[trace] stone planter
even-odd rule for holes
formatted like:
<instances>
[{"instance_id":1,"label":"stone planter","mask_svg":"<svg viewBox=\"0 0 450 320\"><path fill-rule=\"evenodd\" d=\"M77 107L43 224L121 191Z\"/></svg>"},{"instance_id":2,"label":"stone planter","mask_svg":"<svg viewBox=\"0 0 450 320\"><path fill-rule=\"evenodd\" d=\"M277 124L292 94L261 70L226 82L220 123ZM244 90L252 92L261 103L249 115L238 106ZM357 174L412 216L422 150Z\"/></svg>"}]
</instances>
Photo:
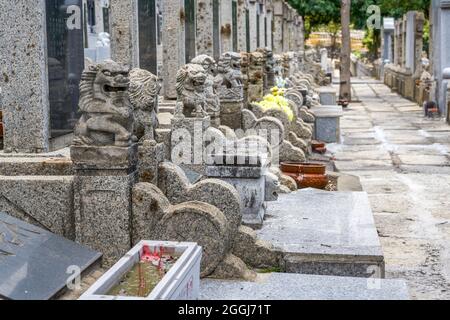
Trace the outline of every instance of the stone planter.
<instances>
[{"instance_id":1,"label":"stone planter","mask_svg":"<svg viewBox=\"0 0 450 320\"><path fill-rule=\"evenodd\" d=\"M90 288L80 297L80 300L197 300L199 296L200 274L200 264L202 256L202 249L197 244L193 243L146 241L141 241L109 270ZM144 248L149 248L152 253L162 249L165 252L178 257L178 259L163 278L154 288L147 297L119 296L107 295L111 290L122 281L127 274L140 262L145 253Z\"/></svg>"},{"instance_id":2,"label":"stone planter","mask_svg":"<svg viewBox=\"0 0 450 320\"><path fill-rule=\"evenodd\" d=\"M285 174L291 177L296 181L299 188L310 188L323 189L328 185L329 180L326 174L326 167L325 165L310 163L304 163L286 162L281 164L281 171Z\"/></svg>"}]
</instances>

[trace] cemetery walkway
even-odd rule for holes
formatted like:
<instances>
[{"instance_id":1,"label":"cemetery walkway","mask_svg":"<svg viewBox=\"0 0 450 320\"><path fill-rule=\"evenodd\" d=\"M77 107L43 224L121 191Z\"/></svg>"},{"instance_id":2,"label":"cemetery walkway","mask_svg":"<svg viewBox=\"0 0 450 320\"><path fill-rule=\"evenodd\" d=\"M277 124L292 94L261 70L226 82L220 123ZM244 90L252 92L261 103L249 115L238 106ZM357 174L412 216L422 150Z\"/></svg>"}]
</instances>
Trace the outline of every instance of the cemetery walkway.
<instances>
[{"instance_id":1,"label":"cemetery walkway","mask_svg":"<svg viewBox=\"0 0 450 320\"><path fill-rule=\"evenodd\" d=\"M394 93L382 83L368 79L353 79L354 100L359 100L349 107L341 121L343 145L330 146L336 158L336 166L339 171L359 176L364 189L369 195L386 260L387 277L407 279L411 295L414 299L450 299L450 127L442 120L424 118L421 108L416 104Z\"/></svg>"}]
</instances>

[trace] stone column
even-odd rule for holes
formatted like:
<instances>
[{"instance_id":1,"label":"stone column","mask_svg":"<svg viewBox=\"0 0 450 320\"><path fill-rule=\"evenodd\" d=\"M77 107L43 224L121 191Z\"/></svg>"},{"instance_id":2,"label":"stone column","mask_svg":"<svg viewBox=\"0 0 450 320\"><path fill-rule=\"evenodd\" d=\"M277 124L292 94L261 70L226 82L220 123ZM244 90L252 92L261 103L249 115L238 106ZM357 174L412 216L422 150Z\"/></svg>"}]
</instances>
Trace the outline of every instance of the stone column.
<instances>
[{"instance_id":1,"label":"stone column","mask_svg":"<svg viewBox=\"0 0 450 320\"><path fill-rule=\"evenodd\" d=\"M396 65L399 65L400 63L400 49L399 30L399 22L397 21L395 22L394 41L394 62L392 62Z\"/></svg>"},{"instance_id":2,"label":"stone column","mask_svg":"<svg viewBox=\"0 0 450 320\"><path fill-rule=\"evenodd\" d=\"M416 12L414 18L414 59L413 63L414 63L413 69L414 77L419 79L422 73L423 69L422 65L423 43L424 28L425 20L425 15L421 12Z\"/></svg>"},{"instance_id":3,"label":"stone column","mask_svg":"<svg viewBox=\"0 0 450 320\"><path fill-rule=\"evenodd\" d=\"M9 152L21 152L34 153L45 152L49 150L50 125L50 116L47 59L46 4L44 0L29 1L25 0L12 1L8 0L0 0L1 13L0 18L1 29L0 34L0 83L4 130L4 151Z\"/></svg>"},{"instance_id":4,"label":"stone column","mask_svg":"<svg viewBox=\"0 0 450 320\"><path fill-rule=\"evenodd\" d=\"M247 0L238 0L237 3L237 16L238 32L237 30L238 38L238 51L241 52L246 52L247 50L247 25L246 16L247 4Z\"/></svg>"},{"instance_id":5,"label":"stone column","mask_svg":"<svg viewBox=\"0 0 450 320\"><path fill-rule=\"evenodd\" d=\"M382 41L382 63L384 63L384 61L389 60L391 64L392 63L394 62L392 52L393 39L395 27L394 24L394 18L384 18L383 24Z\"/></svg>"},{"instance_id":6,"label":"stone column","mask_svg":"<svg viewBox=\"0 0 450 320\"><path fill-rule=\"evenodd\" d=\"M220 3L220 13L221 21L220 25L221 25L220 29L221 45L221 53L233 51L233 34L232 25L233 27L232 18L232 0L222 0Z\"/></svg>"},{"instance_id":7,"label":"stone column","mask_svg":"<svg viewBox=\"0 0 450 320\"><path fill-rule=\"evenodd\" d=\"M302 17L297 14L295 16L295 27L294 32L295 38L294 51L300 52L298 51L303 51L303 44L304 40L303 35L303 26Z\"/></svg>"},{"instance_id":8,"label":"stone column","mask_svg":"<svg viewBox=\"0 0 450 320\"><path fill-rule=\"evenodd\" d=\"M104 30L103 8L103 3L104 1L99 0L95 0L95 9L96 23L95 27L97 35L98 34L102 32L108 32L108 30Z\"/></svg>"},{"instance_id":9,"label":"stone column","mask_svg":"<svg viewBox=\"0 0 450 320\"><path fill-rule=\"evenodd\" d=\"M267 43L266 47L271 48L269 49L273 50L273 27L272 29L273 23L273 7L272 2L271 0L266 2L266 14L267 28L266 32L268 33L266 35L267 39Z\"/></svg>"},{"instance_id":10,"label":"stone column","mask_svg":"<svg viewBox=\"0 0 450 320\"><path fill-rule=\"evenodd\" d=\"M164 91L164 97L167 99L177 99L176 86L176 75L180 67L186 64L185 33L184 4L184 0L164 0L163 3L163 46L163 69Z\"/></svg>"},{"instance_id":11,"label":"stone column","mask_svg":"<svg viewBox=\"0 0 450 320\"><path fill-rule=\"evenodd\" d=\"M283 4L282 0L274 0L273 3L273 18L274 22L273 39L273 48L274 54L279 54L283 53L283 39L284 41L283 30L284 23L283 16Z\"/></svg>"},{"instance_id":12,"label":"stone column","mask_svg":"<svg viewBox=\"0 0 450 320\"><path fill-rule=\"evenodd\" d=\"M433 0L432 5L433 16L434 20L433 21L434 28L432 46L433 44L433 67L434 71L433 73L437 81L436 92L437 101L441 112L444 114L448 112L447 107L446 94L447 96L447 86L443 78L443 70L450 67L450 2L443 0Z\"/></svg>"},{"instance_id":13,"label":"stone column","mask_svg":"<svg viewBox=\"0 0 450 320\"><path fill-rule=\"evenodd\" d=\"M249 30L248 30L250 37L250 51L252 52L256 50L257 48L257 36L258 38L257 31L257 15L258 13L257 8L258 4L256 0L249 0Z\"/></svg>"},{"instance_id":14,"label":"stone column","mask_svg":"<svg viewBox=\"0 0 450 320\"><path fill-rule=\"evenodd\" d=\"M290 48L290 16L289 18L290 13L287 4L283 2L283 48L282 52L288 52Z\"/></svg>"},{"instance_id":15,"label":"stone column","mask_svg":"<svg viewBox=\"0 0 450 320\"><path fill-rule=\"evenodd\" d=\"M265 29L265 25L266 11L265 5L263 0L260 0L258 4L259 20L259 48L263 48L266 47L265 39L266 39Z\"/></svg>"},{"instance_id":16,"label":"stone column","mask_svg":"<svg viewBox=\"0 0 450 320\"><path fill-rule=\"evenodd\" d=\"M111 45L111 59L119 63L127 64L129 66L133 68L139 67L139 38L138 15L138 0L110 0L110 11Z\"/></svg>"},{"instance_id":17,"label":"stone column","mask_svg":"<svg viewBox=\"0 0 450 320\"><path fill-rule=\"evenodd\" d=\"M196 39L197 51L198 55L204 54L215 58L214 46L214 42L217 41L214 37L214 17L213 4L214 0L198 0L197 5L197 35Z\"/></svg>"}]
</instances>

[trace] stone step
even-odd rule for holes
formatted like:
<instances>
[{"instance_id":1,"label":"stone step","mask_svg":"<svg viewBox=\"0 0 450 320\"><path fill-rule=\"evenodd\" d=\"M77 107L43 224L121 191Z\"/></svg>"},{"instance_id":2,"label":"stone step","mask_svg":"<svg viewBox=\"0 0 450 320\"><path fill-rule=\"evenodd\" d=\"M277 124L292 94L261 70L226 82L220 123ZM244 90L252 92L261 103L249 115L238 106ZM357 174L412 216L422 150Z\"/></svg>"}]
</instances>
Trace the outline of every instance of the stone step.
<instances>
[{"instance_id":1,"label":"stone step","mask_svg":"<svg viewBox=\"0 0 450 320\"><path fill-rule=\"evenodd\" d=\"M282 252L283 259L282 264L284 272L294 273L339 276L362 277L376 276L384 278L385 270L384 258L368 197L365 192L328 192L311 189L306 189L294 193L280 196L277 202L268 203L266 218L262 229L257 231L258 238L269 242Z\"/></svg>"},{"instance_id":2,"label":"stone step","mask_svg":"<svg viewBox=\"0 0 450 320\"><path fill-rule=\"evenodd\" d=\"M406 284L403 280L369 279L346 277L322 276L294 274L271 273L273 274L258 275L256 282L247 282L218 280L206 279L202 280L200 288L200 300L318 300L409 300L410 298Z\"/></svg>"},{"instance_id":3,"label":"stone step","mask_svg":"<svg viewBox=\"0 0 450 320\"><path fill-rule=\"evenodd\" d=\"M159 128L162 129L171 129L171 121L173 117L173 115L172 113L164 112L160 112L158 115L159 124Z\"/></svg>"}]
</instances>

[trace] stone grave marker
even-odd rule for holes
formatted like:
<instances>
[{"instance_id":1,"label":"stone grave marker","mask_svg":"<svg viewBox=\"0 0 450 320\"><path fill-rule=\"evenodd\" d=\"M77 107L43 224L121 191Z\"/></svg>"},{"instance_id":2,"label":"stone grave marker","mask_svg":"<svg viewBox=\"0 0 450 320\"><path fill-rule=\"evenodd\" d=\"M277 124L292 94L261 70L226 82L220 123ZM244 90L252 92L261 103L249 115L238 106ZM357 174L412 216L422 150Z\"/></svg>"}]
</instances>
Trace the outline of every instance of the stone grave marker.
<instances>
[{"instance_id":1,"label":"stone grave marker","mask_svg":"<svg viewBox=\"0 0 450 320\"><path fill-rule=\"evenodd\" d=\"M53 298L67 286L67 282L76 271L82 273L91 266L99 261L101 254L90 250L73 242L42 229L14 218L4 213L0 213L0 299L19 300L48 300Z\"/></svg>"},{"instance_id":2,"label":"stone grave marker","mask_svg":"<svg viewBox=\"0 0 450 320\"><path fill-rule=\"evenodd\" d=\"M83 21L82 0L76 0L66 1L62 0L48 0L46 3L46 16L48 63L49 89L50 111L51 137L55 137L71 132L78 117L77 112L79 97L79 92L78 88L84 66L84 57L83 30L78 22Z\"/></svg>"},{"instance_id":3,"label":"stone grave marker","mask_svg":"<svg viewBox=\"0 0 450 320\"><path fill-rule=\"evenodd\" d=\"M153 73L153 74L157 74L157 31L156 0L139 0L138 6L139 36L139 48L140 68L144 69Z\"/></svg>"}]
</instances>

